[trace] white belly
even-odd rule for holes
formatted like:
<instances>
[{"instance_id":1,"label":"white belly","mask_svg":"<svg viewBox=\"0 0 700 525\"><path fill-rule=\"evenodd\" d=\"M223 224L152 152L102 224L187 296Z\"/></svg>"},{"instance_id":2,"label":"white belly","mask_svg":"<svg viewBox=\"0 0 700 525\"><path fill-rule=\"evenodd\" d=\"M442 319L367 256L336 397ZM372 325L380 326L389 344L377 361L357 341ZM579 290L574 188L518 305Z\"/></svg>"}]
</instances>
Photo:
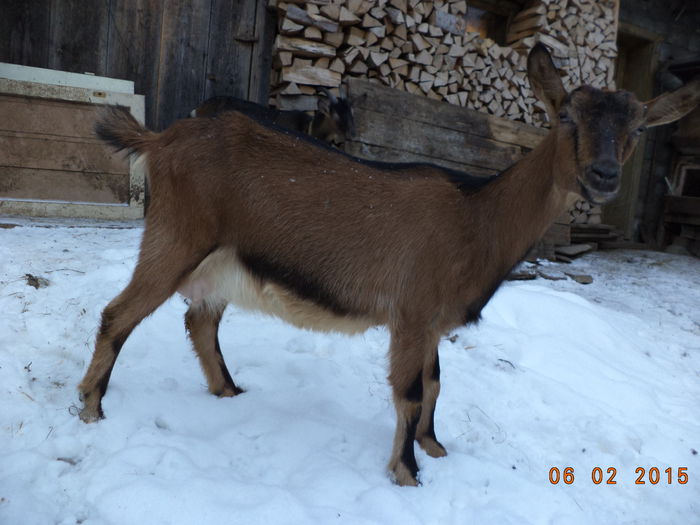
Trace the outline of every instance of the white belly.
<instances>
[{"instance_id":1,"label":"white belly","mask_svg":"<svg viewBox=\"0 0 700 525\"><path fill-rule=\"evenodd\" d=\"M216 307L231 303L247 310L260 312L278 317L298 327L320 331L335 331L347 333L360 333L375 324L370 319L338 315L308 300L302 298L285 288L269 281L262 281L249 272L241 263L233 249L220 249L207 256L188 277L179 290L181 294L190 299L193 305Z\"/></svg>"}]
</instances>

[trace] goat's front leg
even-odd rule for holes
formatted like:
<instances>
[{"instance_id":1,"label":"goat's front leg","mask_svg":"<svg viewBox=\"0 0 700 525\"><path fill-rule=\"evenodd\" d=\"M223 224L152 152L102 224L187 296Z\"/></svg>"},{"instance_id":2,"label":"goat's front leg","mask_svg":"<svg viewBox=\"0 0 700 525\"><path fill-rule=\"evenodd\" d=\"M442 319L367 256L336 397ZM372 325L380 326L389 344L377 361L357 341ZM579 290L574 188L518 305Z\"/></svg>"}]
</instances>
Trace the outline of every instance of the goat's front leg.
<instances>
[{"instance_id":1,"label":"goat's front leg","mask_svg":"<svg viewBox=\"0 0 700 525\"><path fill-rule=\"evenodd\" d=\"M427 355L432 355L432 350L436 347L438 338L421 334L403 332L400 328L393 331L390 350L390 371L389 380L393 390L393 396L397 417L397 424L392 453L388 467L398 485L418 486L418 467L414 452L414 442L421 415L424 396L423 367Z\"/></svg>"},{"instance_id":2,"label":"goat's front leg","mask_svg":"<svg viewBox=\"0 0 700 525\"><path fill-rule=\"evenodd\" d=\"M434 416L437 399L440 391L440 367L437 346L434 351L426 355L422 374L423 394L420 418L416 430L416 440L424 451L431 457L442 457L447 455L446 450L436 438L434 427Z\"/></svg>"}]
</instances>

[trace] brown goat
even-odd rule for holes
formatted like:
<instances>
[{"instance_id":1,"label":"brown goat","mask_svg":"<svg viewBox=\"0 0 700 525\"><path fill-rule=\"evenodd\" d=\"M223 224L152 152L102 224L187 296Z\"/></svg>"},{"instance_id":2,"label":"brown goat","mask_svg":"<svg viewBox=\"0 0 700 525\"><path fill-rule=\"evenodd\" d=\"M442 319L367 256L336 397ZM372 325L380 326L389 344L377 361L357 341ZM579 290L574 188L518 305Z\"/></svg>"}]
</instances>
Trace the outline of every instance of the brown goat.
<instances>
[{"instance_id":1,"label":"brown goat","mask_svg":"<svg viewBox=\"0 0 700 525\"><path fill-rule=\"evenodd\" d=\"M326 148L295 135L271 129L233 111L216 119L185 119L159 134L146 130L124 110L111 109L96 128L100 138L146 157L153 198L146 222L139 259L130 284L104 310L93 359L79 388L85 405L79 416L88 423L103 417L101 405L117 355L133 328L178 290L191 300L185 322L212 394L231 397L241 392L225 366L216 331L227 303L272 314L303 328L352 332L374 325L387 325L391 336L389 377L398 419L389 467L399 485L416 485L418 468L414 454L414 439L433 458L447 454L435 435L433 417L440 386L437 347L441 335L458 326L478 320L481 310L507 275L563 209L570 193L580 192L598 204L610 200L619 190L621 164L630 154L642 129L676 120L692 109L700 98L700 81L642 105L632 94L582 87L567 95L546 48L537 45L528 58L528 73L534 92L546 105L553 129L535 150L496 178L483 180L428 164L393 164L366 162Z\"/></svg>"}]
</instances>

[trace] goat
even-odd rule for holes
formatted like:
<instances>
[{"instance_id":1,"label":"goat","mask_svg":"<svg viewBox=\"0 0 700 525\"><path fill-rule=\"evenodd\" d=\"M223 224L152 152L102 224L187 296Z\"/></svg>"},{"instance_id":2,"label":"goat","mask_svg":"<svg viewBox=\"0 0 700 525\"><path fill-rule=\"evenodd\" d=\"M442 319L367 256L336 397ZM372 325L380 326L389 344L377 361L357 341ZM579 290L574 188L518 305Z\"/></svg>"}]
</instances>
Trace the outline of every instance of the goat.
<instances>
[{"instance_id":1,"label":"goat","mask_svg":"<svg viewBox=\"0 0 700 525\"><path fill-rule=\"evenodd\" d=\"M227 96L215 96L204 101L190 113L190 117L212 117L224 111L239 111L264 124L277 126L289 130L308 134L325 142L338 144L353 136L355 132L354 120L351 106L347 98L343 96L337 97L327 89L321 88L326 97L319 97L318 108L313 117L304 111L283 111L268 107L238 98Z\"/></svg>"},{"instance_id":2,"label":"goat","mask_svg":"<svg viewBox=\"0 0 700 525\"><path fill-rule=\"evenodd\" d=\"M389 379L398 420L388 468L399 485L418 485L418 467L414 453L414 440L433 458L447 454L435 435L434 412L440 388L439 338L454 327L478 321L481 311L509 272L563 209L570 195L580 192L595 203L608 202L619 191L621 166L633 149L643 128L677 120L700 101L700 80L642 105L631 93L582 87L567 95L546 47L537 45L528 56L528 75L534 92L546 107L553 129L533 151L497 177L483 180L425 163L394 164L363 161L292 134L271 129L238 112L229 112L216 119L186 119L157 134L146 130L124 109L111 108L95 127L99 137L115 146L146 157L152 192L151 210L146 220L139 258L130 283L104 310L92 361L79 388L84 404L79 416L87 423L103 418L101 403L119 351L132 330L177 290L191 301L184 320L212 394L231 397L241 393L225 365L216 333L227 303L275 315L303 328L356 332L375 325L387 325L391 336Z\"/></svg>"}]
</instances>

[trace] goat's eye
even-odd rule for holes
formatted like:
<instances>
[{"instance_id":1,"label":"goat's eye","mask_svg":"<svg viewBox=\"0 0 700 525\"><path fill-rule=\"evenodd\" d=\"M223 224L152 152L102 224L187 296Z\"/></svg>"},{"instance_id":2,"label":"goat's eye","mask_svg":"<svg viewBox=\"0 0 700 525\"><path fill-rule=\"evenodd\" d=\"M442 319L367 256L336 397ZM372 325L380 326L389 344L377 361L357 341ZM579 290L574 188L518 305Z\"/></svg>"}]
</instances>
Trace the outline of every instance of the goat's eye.
<instances>
[{"instance_id":1,"label":"goat's eye","mask_svg":"<svg viewBox=\"0 0 700 525\"><path fill-rule=\"evenodd\" d=\"M559 113L559 119L560 123L573 123L573 120L567 112L563 111Z\"/></svg>"},{"instance_id":2,"label":"goat's eye","mask_svg":"<svg viewBox=\"0 0 700 525\"><path fill-rule=\"evenodd\" d=\"M642 126L638 128L633 132L638 135L642 133L647 130L646 126Z\"/></svg>"}]
</instances>

